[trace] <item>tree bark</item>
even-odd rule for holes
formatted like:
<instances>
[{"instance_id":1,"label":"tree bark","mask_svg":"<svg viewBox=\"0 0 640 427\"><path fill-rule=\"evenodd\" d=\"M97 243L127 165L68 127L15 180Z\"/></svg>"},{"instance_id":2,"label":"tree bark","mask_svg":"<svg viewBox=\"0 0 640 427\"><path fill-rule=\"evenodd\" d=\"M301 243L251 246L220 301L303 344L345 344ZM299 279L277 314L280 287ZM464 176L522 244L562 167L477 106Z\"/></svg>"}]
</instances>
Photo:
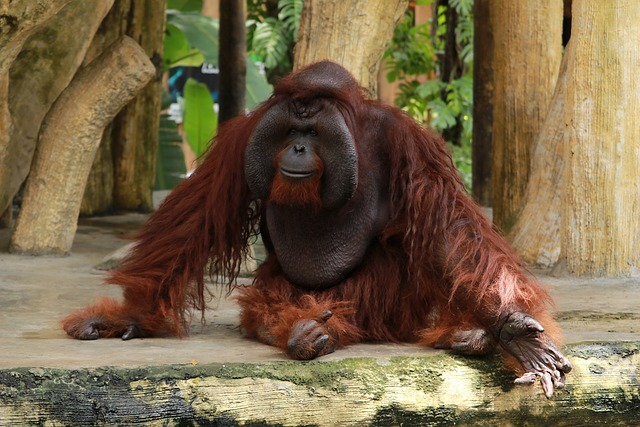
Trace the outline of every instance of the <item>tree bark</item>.
<instances>
[{"instance_id":1,"label":"tree bark","mask_svg":"<svg viewBox=\"0 0 640 427\"><path fill-rule=\"evenodd\" d=\"M9 105L13 123L10 134L11 144L8 164L0 173L0 193L13 198L28 175L36 145L39 128L45 115L55 100L71 80L82 62L94 35L104 17L113 4L113 0L102 1L95 3L78 0L73 0L39 28L25 43L20 54L13 63L10 70Z\"/></svg>"},{"instance_id":2,"label":"tree bark","mask_svg":"<svg viewBox=\"0 0 640 427\"><path fill-rule=\"evenodd\" d=\"M42 24L50 19L72 0L54 0L41 4L36 0L25 0L20 2L0 2L0 214L3 223L11 223L11 202L22 180L16 186L14 177L15 153L20 148L13 143L12 134L14 125L9 105L10 99L9 92L10 68L29 36Z\"/></svg>"},{"instance_id":3,"label":"tree bark","mask_svg":"<svg viewBox=\"0 0 640 427\"><path fill-rule=\"evenodd\" d=\"M244 114L245 106L246 80L246 47L245 0L220 0L220 28L219 39L220 43L219 58L220 75L219 106L218 123L221 123L240 114Z\"/></svg>"},{"instance_id":4,"label":"tree bark","mask_svg":"<svg viewBox=\"0 0 640 427\"><path fill-rule=\"evenodd\" d=\"M403 14L408 4L407 0L316 0L304 2L298 38L294 54L294 69L318 61L328 59L339 63L352 73L368 93L368 97L375 98L377 91L377 79L380 61L393 33L396 24Z\"/></svg>"},{"instance_id":5,"label":"tree bark","mask_svg":"<svg viewBox=\"0 0 640 427\"><path fill-rule=\"evenodd\" d=\"M58 98L45 118L39 135L40 142L35 155L32 170L26 186L23 204L10 245L11 252L35 254L67 254L70 250L77 225L77 219L84 189L94 155L105 127L123 106L137 94L155 75L155 69L145 53L131 38L124 37L107 51L78 73L72 82Z\"/></svg>"},{"instance_id":6,"label":"tree bark","mask_svg":"<svg viewBox=\"0 0 640 427\"><path fill-rule=\"evenodd\" d=\"M568 84L565 117L567 129L564 152L566 161L562 217L562 242L563 256L568 272L575 275L599 275L616 276L637 272L640 262L640 132L636 115L640 109L640 86L635 72L640 68L640 52L638 51L640 8L636 0L619 0L615 2L602 2L598 0L573 0L571 44L575 44L575 56L568 67Z\"/></svg>"},{"instance_id":7,"label":"tree bark","mask_svg":"<svg viewBox=\"0 0 640 427\"><path fill-rule=\"evenodd\" d=\"M494 78L495 84L493 118L493 164L492 168L493 216L495 224L507 232L513 224L521 207L529 177L534 139L539 133L548 109L558 75L562 51L562 25L563 7L562 2L551 0L494 0L491 4L491 24L494 30Z\"/></svg>"},{"instance_id":8,"label":"tree bark","mask_svg":"<svg viewBox=\"0 0 640 427\"><path fill-rule=\"evenodd\" d=\"M117 0L110 12L105 18L92 44L90 52L87 56L87 63L122 35L127 35L137 41L147 54L156 68L156 76L141 93L117 115L109 132L104 135L102 145L91 173L84 198L82 213L87 214L103 213L115 210L149 211L153 209L152 191L155 179L155 168L157 155L160 109L162 90L162 60L165 18L165 2L158 2L154 0ZM113 184L108 174L113 174Z\"/></svg>"},{"instance_id":9,"label":"tree bark","mask_svg":"<svg viewBox=\"0 0 640 427\"><path fill-rule=\"evenodd\" d=\"M567 85L567 65L574 58L574 50L570 42L564 55L558 80L547 116L534 145L530 180L523 200L524 206L508 236L517 252L527 263L543 267L552 267L558 261L561 249L561 212L562 208L561 197L563 186L565 121L564 116Z\"/></svg>"},{"instance_id":10,"label":"tree bark","mask_svg":"<svg viewBox=\"0 0 640 427\"><path fill-rule=\"evenodd\" d=\"M109 123L106 127L101 137L101 141L95 155L93 162L84 191L80 209L80 214L86 216L103 215L115 211L113 195L114 187L114 162L112 144L113 123Z\"/></svg>"},{"instance_id":11,"label":"tree bark","mask_svg":"<svg viewBox=\"0 0 640 427\"><path fill-rule=\"evenodd\" d=\"M474 31L473 106L472 169L472 192L475 199L481 206L492 206L491 174L493 111L493 96L494 92L493 71L493 29L491 25L490 12L491 0L474 0Z\"/></svg>"}]
</instances>

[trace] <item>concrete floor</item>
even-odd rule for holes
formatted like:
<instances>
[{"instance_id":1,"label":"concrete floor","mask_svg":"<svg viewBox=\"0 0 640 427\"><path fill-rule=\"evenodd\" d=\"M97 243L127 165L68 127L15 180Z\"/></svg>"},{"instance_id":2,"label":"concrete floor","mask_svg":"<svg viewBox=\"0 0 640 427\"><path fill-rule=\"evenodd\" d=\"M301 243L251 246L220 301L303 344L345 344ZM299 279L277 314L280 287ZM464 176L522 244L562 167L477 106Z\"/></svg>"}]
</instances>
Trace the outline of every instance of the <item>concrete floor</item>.
<instances>
[{"instance_id":1,"label":"concrete floor","mask_svg":"<svg viewBox=\"0 0 640 427\"><path fill-rule=\"evenodd\" d=\"M119 288L101 284L103 272L93 269L104 257L127 243L127 239L145 219L145 215L130 214L81 220L71 255L63 258L19 256L7 253L9 230L0 230L0 369L23 367L46 367L77 368L107 366L128 367L171 364L202 364L216 362L253 362L285 359L284 354L277 349L244 339L238 329L237 307L233 301L223 297L218 300L216 309L207 313L207 324L201 325L197 313L192 326L191 336L185 339L169 338L135 340L124 342L118 339L106 339L85 342L69 339L59 325L60 320L71 311L83 307L102 295L120 296ZM554 278L542 275L541 280L548 285L557 303L556 311L568 344L586 341L640 341L640 279L582 279ZM326 360L365 356L409 356L434 351L411 345L356 345L325 357Z\"/></svg>"}]
</instances>

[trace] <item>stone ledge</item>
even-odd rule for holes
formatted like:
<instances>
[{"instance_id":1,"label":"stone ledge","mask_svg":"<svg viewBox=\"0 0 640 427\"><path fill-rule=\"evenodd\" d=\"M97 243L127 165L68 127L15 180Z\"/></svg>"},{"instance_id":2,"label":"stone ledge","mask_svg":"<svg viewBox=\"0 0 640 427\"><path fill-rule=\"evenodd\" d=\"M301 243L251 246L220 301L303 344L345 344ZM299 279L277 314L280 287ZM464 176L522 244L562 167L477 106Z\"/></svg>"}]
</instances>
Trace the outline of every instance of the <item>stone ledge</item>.
<instances>
[{"instance_id":1,"label":"stone ledge","mask_svg":"<svg viewBox=\"0 0 640 427\"><path fill-rule=\"evenodd\" d=\"M472 425L476 426L521 425L637 425L640 412L640 342L608 342L569 345L564 349L574 366L564 389L557 391L551 400L545 399L540 387L514 386L513 375L502 368L500 357L482 358L456 357L443 352L417 357L362 358L310 362L278 361L254 363L225 363L159 366L137 368L107 367L88 369L17 368L0 370L0 425L36 424L41 425L193 425L310 425L325 426L348 425Z\"/></svg>"}]
</instances>

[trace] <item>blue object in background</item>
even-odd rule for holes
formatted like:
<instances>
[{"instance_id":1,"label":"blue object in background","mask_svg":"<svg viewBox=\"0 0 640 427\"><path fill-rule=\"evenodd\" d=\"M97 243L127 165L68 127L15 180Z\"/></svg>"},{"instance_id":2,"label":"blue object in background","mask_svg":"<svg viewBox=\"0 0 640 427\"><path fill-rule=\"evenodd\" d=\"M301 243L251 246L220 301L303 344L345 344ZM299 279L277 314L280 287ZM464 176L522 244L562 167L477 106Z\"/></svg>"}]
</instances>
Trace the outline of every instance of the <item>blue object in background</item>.
<instances>
[{"instance_id":1,"label":"blue object in background","mask_svg":"<svg viewBox=\"0 0 640 427\"><path fill-rule=\"evenodd\" d=\"M210 91L213 101L217 102L218 95L219 73L219 68L205 62L199 67L186 67L184 66L172 68L169 73L168 84L171 97L174 102L184 94L184 86L188 78L192 78L206 85Z\"/></svg>"}]
</instances>

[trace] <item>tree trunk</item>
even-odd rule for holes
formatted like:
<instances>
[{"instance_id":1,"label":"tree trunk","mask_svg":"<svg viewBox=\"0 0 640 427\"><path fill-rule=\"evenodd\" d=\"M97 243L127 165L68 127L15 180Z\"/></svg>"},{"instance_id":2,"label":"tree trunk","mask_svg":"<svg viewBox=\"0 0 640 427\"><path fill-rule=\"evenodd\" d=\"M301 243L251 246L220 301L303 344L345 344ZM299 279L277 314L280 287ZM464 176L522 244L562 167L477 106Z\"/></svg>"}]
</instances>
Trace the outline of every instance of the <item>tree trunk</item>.
<instances>
[{"instance_id":1,"label":"tree trunk","mask_svg":"<svg viewBox=\"0 0 640 427\"><path fill-rule=\"evenodd\" d=\"M304 2L298 38L294 56L294 69L315 62L326 59L332 60L347 68L367 91L369 97L374 98L377 91L377 79L380 61L393 33L396 24L403 14L408 4L407 0L315 0Z\"/></svg>"},{"instance_id":2,"label":"tree trunk","mask_svg":"<svg viewBox=\"0 0 640 427\"><path fill-rule=\"evenodd\" d=\"M219 107L218 124L236 116L244 113L245 107L246 77L246 47L245 0L221 0L220 5L220 28L219 39L220 43L219 58L220 76Z\"/></svg>"},{"instance_id":3,"label":"tree trunk","mask_svg":"<svg viewBox=\"0 0 640 427\"><path fill-rule=\"evenodd\" d=\"M536 139L532 159L531 175L524 198L524 207L509 234L509 238L520 256L528 263L543 267L552 267L558 260L560 254L561 204L561 194L563 183L565 122L564 117L567 82L566 76L568 63L573 60L574 50L570 42L561 63L561 69L549 110L540 133Z\"/></svg>"},{"instance_id":4,"label":"tree trunk","mask_svg":"<svg viewBox=\"0 0 640 427\"><path fill-rule=\"evenodd\" d=\"M76 74L74 79L58 98L43 121L33 166L26 186L22 209L17 220L15 231L11 239L10 248L12 252L35 254L66 254L70 251L77 224L77 218L84 188L94 156L104 129L122 107L138 93L155 75L155 69L145 53L131 38L124 37L102 55Z\"/></svg>"},{"instance_id":5,"label":"tree trunk","mask_svg":"<svg viewBox=\"0 0 640 427\"><path fill-rule=\"evenodd\" d=\"M114 211L114 158L113 154L114 138L114 123L112 122L105 128L89 174L85 188L80 210L81 215L89 216L109 213ZM131 6L127 1L117 0L114 6L104 19L93 39L84 60L85 66L101 54L120 37L126 33L127 20L125 19Z\"/></svg>"},{"instance_id":6,"label":"tree trunk","mask_svg":"<svg viewBox=\"0 0 640 427\"><path fill-rule=\"evenodd\" d=\"M491 22L494 32L494 78L495 84L493 118L493 165L492 169L493 215L495 224L506 231L513 225L521 208L529 177L534 139L539 133L548 109L558 75L562 51L562 25L563 7L562 2L551 0L495 0L491 5Z\"/></svg>"},{"instance_id":7,"label":"tree trunk","mask_svg":"<svg viewBox=\"0 0 640 427\"><path fill-rule=\"evenodd\" d=\"M636 115L640 109L640 86L636 73L640 68L640 54L638 50L640 10L637 0L620 0L613 2L603 2L599 0L573 0L571 45L575 48L575 56L568 67L568 82L565 117L567 129L564 152L566 161L562 218L562 248L567 270L574 275L624 275L637 270L640 265L640 129Z\"/></svg>"},{"instance_id":8,"label":"tree trunk","mask_svg":"<svg viewBox=\"0 0 640 427\"><path fill-rule=\"evenodd\" d=\"M472 164L472 190L475 200L483 206L492 206L491 177L493 106L494 83L493 78L493 31L490 18L490 6L491 0L474 0L474 30L473 111Z\"/></svg>"},{"instance_id":9,"label":"tree trunk","mask_svg":"<svg viewBox=\"0 0 640 427\"><path fill-rule=\"evenodd\" d=\"M8 168L4 169L6 182L0 192L13 197L19 189L28 174L35 149L40 124L53 103L62 91L69 83L78 69L101 22L113 4L113 0L94 3L81 0L73 0L42 26L26 41L20 54L11 66L9 106L13 121L11 133L11 161Z\"/></svg>"},{"instance_id":10,"label":"tree trunk","mask_svg":"<svg viewBox=\"0 0 640 427\"><path fill-rule=\"evenodd\" d=\"M11 205L13 198L23 179L16 179L14 167L20 155L21 147L15 143L11 135L14 131L14 126L9 104L12 97L9 96L10 67L22 49L30 35L68 4L72 0L54 0L43 3L36 0L24 0L20 2L0 2L0 217L7 223L11 221ZM40 125L31 122L31 126L36 128Z\"/></svg>"},{"instance_id":11,"label":"tree trunk","mask_svg":"<svg viewBox=\"0 0 640 427\"><path fill-rule=\"evenodd\" d=\"M113 123L109 123L106 127L101 137L100 143L95 155L93 162L84 191L80 209L80 214L86 216L90 216L110 213L114 211L113 188L114 190L114 161L112 149L112 143Z\"/></svg>"},{"instance_id":12,"label":"tree trunk","mask_svg":"<svg viewBox=\"0 0 640 427\"><path fill-rule=\"evenodd\" d=\"M122 35L128 35L139 43L151 59L156 68L156 75L150 84L129 104L116 117L110 131L103 136L103 141L90 176L84 197L82 214L104 213L113 210L126 210L149 211L153 208L152 192L155 179L155 167L157 154L160 108L162 92L162 59L165 18L165 2L158 2L154 0L117 0L101 26L93 41L87 61L100 54L105 48ZM113 173L113 184L108 176Z\"/></svg>"}]
</instances>

